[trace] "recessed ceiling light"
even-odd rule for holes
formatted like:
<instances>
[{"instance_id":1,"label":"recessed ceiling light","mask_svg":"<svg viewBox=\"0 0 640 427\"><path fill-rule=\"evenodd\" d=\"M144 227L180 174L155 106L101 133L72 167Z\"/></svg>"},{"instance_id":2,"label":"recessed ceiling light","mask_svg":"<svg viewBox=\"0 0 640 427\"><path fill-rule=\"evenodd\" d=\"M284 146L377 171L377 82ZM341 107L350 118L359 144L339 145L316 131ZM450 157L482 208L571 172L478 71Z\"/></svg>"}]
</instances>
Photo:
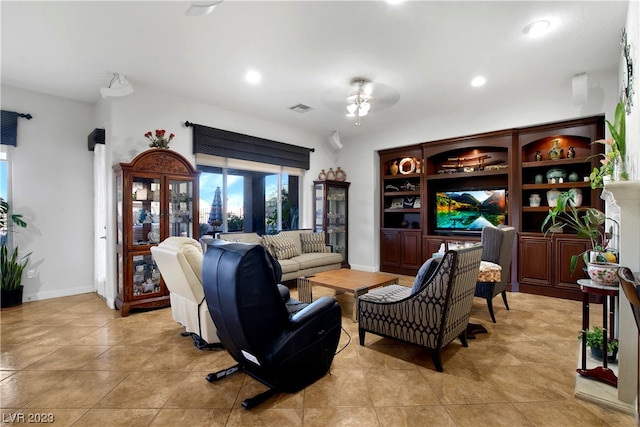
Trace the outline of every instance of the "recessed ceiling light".
<instances>
[{"instance_id":1,"label":"recessed ceiling light","mask_svg":"<svg viewBox=\"0 0 640 427\"><path fill-rule=\"evenodd\" d=\"M535 37L542 35L549 31L551 27L551 22L547 20L540 20L531 23L524 27L523 32L524 33L530 36Z\"/></svg>"},{"instance_id":2,"label":"recessed ceiling light","mask_svg":"<svg viewBox=\"0 0 640 427\"><path fill-rule=\"evenodd\" d=\"M261 75L258 71L254 70L250 70L245 74L245 79L248 83L255 84L259 83L261 80Z\"/></svg>"},{"instance_id":3,"label":"recessed ceiling light","mask_svg":"<svg viewBox=\"0 0 640 427\"><path fill-rule=\"evenodd\" d=\"M475 87L479 87L484 85L486 83L486 79L485 78L481 76L476 76L478 77L473 78L471 82L471 85Z\"/></svg>"}]
</instances>

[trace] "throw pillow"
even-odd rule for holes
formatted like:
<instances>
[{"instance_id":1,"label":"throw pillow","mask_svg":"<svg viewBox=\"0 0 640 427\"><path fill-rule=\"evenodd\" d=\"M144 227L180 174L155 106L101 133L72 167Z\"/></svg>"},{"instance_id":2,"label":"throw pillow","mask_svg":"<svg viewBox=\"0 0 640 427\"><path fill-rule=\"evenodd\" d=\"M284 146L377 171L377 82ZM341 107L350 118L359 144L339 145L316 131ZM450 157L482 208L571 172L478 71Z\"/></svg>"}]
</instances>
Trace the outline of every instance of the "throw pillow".
<instances>
[{"instance_id":1,"label":"throw pillow","mask_svg":"<svg viewBox=\"0 0 640 427\"><path fill-rule=\"evenodd\" d=\"M328 248L327 249L326 243L325 232L319 232L317 233L301 233L300 236L302 251L302 253L318 253L327 252Z\"/></svg>"},{"instance_id":2,"label":"throw pillow","mask_svg":"<svg viewBox=\"0 0 640 427\"><path fill-rule=\"evenodd\" d=\"M440 262L440 258L430 258L422 265L417 274L411 289L411 295L412 295L419 291L422 287L431 277L437 268Z\"/></svg>"},{"instance_id":3,"label":"throw pillow","mask_svg":"<svg viewBox=\"0 0 640 427\"><path fill-rule=\"evenodd\" d=\"M298 247L291 238L279 234L277 235L262 235L263 245L270 253L273 257L279 260L291 259L292 257L300 255L300 251Z\"/></svg>"}]
</instances>

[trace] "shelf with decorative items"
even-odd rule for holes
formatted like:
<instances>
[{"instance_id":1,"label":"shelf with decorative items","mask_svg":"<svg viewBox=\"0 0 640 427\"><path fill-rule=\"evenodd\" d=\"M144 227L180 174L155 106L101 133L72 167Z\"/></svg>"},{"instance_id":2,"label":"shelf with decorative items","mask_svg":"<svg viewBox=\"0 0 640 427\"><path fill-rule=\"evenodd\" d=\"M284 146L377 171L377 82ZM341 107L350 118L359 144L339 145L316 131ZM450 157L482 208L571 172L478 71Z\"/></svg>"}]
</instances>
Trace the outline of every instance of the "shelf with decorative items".
<instances>
[{"instance_id":1,"label":"shelf with decorative items","mask_svg":"<svg viewBox=\"0 0 640 427\"><path fill-rule=\"evenodd\" d=\"M403 229L421 229L422 195L422 168L421 151L418 147L399 150L392 150L381 155L381 188L382 228Z\"/></svg>"},{"instance_id":2,"label":"shelf with decorative items","mask_svg":"<svg viewBox=\"0 0 640 427\"><path fill-rule=\"evenodd\" d=\"M325 180L323 181L314 181L314 232L325 232L325 241L327 245L331 246L333 252L342 254L343 257L342 268L349 268L348 259L348 191L350 183L345 181Z\"/></svg>"},{"instance_id":3,"label":"shelf with decorative items","mask_svg":"<svg viewBox=\"0 0 640 427\"><path fill-rule=\"evenodd\" d=\"M592 144L593 136L589 135L563 134L555 132L550 135L544 136L521 145L521 197L522 203L521 216L521 231L532 232L540 232L540 227L549 208L553 208L560 194L569 191L575 192L575 202L578 206L589 207L600 207L599 192L592 190L589 176L595 164L597 155L602 149L596 144Z\"/></svg>"},{"instance_id":4,"label":"shelf with decorative items","mask_svg":"<svg viewBox=\"0 0 640 427\"><path fill-rule=\"evenodd\" d=\"M600 190L592 188L590 178L593 168L599 165L603 146L594 142L604 137L604 117L596 116L522 128L517 131L518 167L519 172L517 185L519 205L514 211L519 213L518 224L518 253L517 270L519 287L522 292L579 300L582 296L576 280L587 276L582 272L582 261L577 266L571 260L590 246L589 241L570 228L557 224L545 234L542 227L549 213L571 193L572 197L571 203L581 210L602 209L603 202L600 198Z\"/></svg>"},{"instance_id":5,"label":"shelf with decorative items","mask_svg":"<svg viewBox=\"0 0 640 427\"><path fill-rule=\"evenodd\" d=\"M199 172L182 155L165 148L152 148L138 155L129 163L121 163L114 165L116 196L116 266L117 294L115 300L116 307L121 310L122 316L128 316L130 309L162 307L170 305L169 293L154 262L150 249L169 236L182 236L191 237L198 236L198 222L194 218L198 211L198 186Z\"/></svg>"}]
</instances>

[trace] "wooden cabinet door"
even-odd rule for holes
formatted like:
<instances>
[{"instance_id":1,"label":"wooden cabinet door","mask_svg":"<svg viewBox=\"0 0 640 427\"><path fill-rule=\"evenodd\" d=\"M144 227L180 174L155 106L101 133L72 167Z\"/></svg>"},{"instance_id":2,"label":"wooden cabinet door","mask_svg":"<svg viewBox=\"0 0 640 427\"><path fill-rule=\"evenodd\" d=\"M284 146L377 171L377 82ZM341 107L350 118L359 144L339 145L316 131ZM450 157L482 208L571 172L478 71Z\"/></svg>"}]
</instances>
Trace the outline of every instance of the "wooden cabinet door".
<instances>
[{"instance_id":1,"label":"wooden cabinet door","mask_svg":"<svg viewBox=\"0 0 640 427\"><path fill-rule=\"evenodd\" d=\"M520 236L519 240L518 263L518 281L522 284L526 284L548 286L552 286L552 271L551 267L552 251L551 239L543 237L529 236Z\"/></svg>"},{"instance_id":2,"label":"wooden cabinet door","mask_svg":"<svg viewBox=\"0 0 640 427\"><path fill-rule=\"evenodd\" d=\"M420 232L400 232L402 244L402 266L406 268L414 268L419 269L422 264L420 246Z\"/></svg>"},{"instance_id":3,"label":"wooden cabinet door","mask_svg":"<svg viewBox=\"0 0 640 427\"><path fill-rule=\"evenodd\" d=\"M444 239L436 237L423 237L422 242L422 260L423 262L432 257L433 254L439 251L441 244L444 244Z\"/></svg>"},{"instance_id":4,"label":"wooden cabinet door","mask_svg":"<svg viewBox=\"0 0 640 427\"><path fill-rule=\"evenodd\" d=\"M576 280L588 277L583 270L585 267L581 257L572 276L570 273L570 261L572 256L583 253L588 247L588 241L585 239L581 239L573 237L560 237L556 236L554 245L556 265L555 266L555 281L557 286L560 287L578 291L579 287Z\"/></svg>"},{"instance_id":5,"label":"wooden cabinet door","mask_svg":"<svg viewBox=\"0 0 640 427\"><path fill-rule=\"evenodd\" d=\"M402 244L399 231L395 230L382 230L380 242L381 262L381 267L400 267L402 262Z\"/></svg>"}]
</instances>

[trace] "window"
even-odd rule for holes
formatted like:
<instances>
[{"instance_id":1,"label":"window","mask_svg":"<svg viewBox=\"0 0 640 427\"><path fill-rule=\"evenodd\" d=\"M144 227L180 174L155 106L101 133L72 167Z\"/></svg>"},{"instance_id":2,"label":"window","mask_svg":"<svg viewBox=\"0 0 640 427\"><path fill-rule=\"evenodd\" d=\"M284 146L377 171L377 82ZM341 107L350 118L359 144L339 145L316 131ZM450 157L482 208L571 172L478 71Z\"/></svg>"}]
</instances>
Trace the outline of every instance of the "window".
<instances>
[{"instance_id":1,"label":"window","mask_svg":"<svg viewBox=\"0 0 640 427\"><path fill-rule=\"evenodd\" d=\"M232 232L236 231L255 232L259 234L275 234L280 230L297 229L299 225L298 219L299 209L299 177L301 170L273 165L197 154L196 158L197 168L202 171L200 178L200 234L214 234L220 232Z\"/></svg>"},{"instance_id":2,"label":"window","mask_svg":"<svg viewBox=\"0 0 640 427\"><path fill-rule=\"evenodd\" d=\"M9 197L9 193L10 187L9 183L10 175L10 148L5 145L0 145L0 197L3 201L10 202ZM0 215L2 215L1 222L2 226L0 229L0 244L2 245L6 244L10 247L10 242L8 242L9 236L7 229L8 224L7 222L7 218L10 212L5 213L3 211Z\"/></svg>"}]
</instances>

